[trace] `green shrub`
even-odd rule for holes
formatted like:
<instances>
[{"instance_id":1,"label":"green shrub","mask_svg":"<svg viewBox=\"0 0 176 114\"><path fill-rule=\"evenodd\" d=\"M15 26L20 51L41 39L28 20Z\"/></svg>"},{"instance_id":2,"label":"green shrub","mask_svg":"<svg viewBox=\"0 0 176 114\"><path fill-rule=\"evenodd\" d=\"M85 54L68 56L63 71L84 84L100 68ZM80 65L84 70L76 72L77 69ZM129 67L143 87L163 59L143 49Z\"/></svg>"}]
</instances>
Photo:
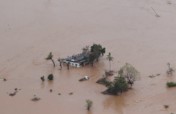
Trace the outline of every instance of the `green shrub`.
<instances>
[{"instance_id":1,"label":"green shrub","mask_svg":"<svg viewBox=\"0 0 176 114\"><path fill-rule=\"evenodd\" d=\"M115 78L113 82L108 85L110 86L106 86L109 88L104 92L102 93L113 95L118 95L116 94L121 93L128 90L128 84L125 79L124 77L115 77Z\"/></svg>"},{"instance_id":2,"label":"green shrub","mask_svg":"<svg viewBox=\"0 0 176 114\"><path fill-rule=\"evenodd\" d=\"M176 87L176 82L167 82L167 87Z\"/></svg>"},{"instance_id":3,"label":"green shrub","mask_svg":"<svg viewBox=\"0 0 176 114\"><path fill-rule=\"evenodd\" d=\"M93 104L93 101L92 101L88 99L87 101L86 99L86 106L88 111L89 111Z\"/></svg>"},{"instance_id":4,"label":"green shrub","mask_svg":"<svg viewBox=\"0 0 176 114\"><path fill-rule=\"evenodd\" d=\"M48 80L50 80L50 81L54 79L54 78L53 74L49 74L48 76Z\"/></svg>"},{"instance_id":5,"label":"green shrub","mask_svg":"<svg viewBox=\"0 0 176 114\"><path fill-rule=\"evenodd\" d=\"M106 79L108 78L103 78L105 77L99 79L99 81L98 79L96 83L102 84L106 86L107 87L111 85L111 82Z\"/></svg>"}]
</instances>

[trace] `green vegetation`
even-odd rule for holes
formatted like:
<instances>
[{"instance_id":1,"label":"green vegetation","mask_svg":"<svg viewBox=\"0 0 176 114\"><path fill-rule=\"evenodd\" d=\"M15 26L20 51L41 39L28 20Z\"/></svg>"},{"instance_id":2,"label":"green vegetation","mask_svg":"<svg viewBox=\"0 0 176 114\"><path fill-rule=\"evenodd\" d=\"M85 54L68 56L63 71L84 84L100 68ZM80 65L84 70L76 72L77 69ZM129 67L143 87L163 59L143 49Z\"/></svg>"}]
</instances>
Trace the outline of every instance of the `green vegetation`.
<instances>
[{"instance_id":1,"label":"green vegetation","mask_svg":"<svg viewBox=\"0 0 176 114\"><path fill-rule=\"evenodd\" d=\"M48 76L48 80L52 81L54 78L53 74L49 74Z\"/></svg>"},{"instance_id":2,"label":"green vegetation","mask_svg":"<svg viewBox=\"0 0 176 114\"><path fill-rule=\"evenodd\" d=\"M102 45L98 44L93 44L91 47L91 52L96 54L98 59L100 56L100 55L104 55L104 54L106 50L103 46L102 48Z\"/></svg>"},{"instance_id":3,"label":"green vegetation","mask_svg":"<svg viewBox=\"0 0 176 114\"><path fill-rule=\"evenodd\" d=\"M107 77L103 77L99 79L99 81L98 79L96 83L105 85L107 87L111 85L111 83L112 82L108 81Z\"/></svg>"},{"instance_id":4,"label":"green vegetation","mask_svg":"<svg viewBox=\"0 0 176 114\"><path fill-rule=\"evenodd\" d=\"M86 99L86 107L88 111L90 110L93 104L93 101L92 101L88 99L87 101Z\"/></svg>"},{"instance_id":5,"label":"green vegetation","mask_svg":"<svg viewBox=\"0 0 176 114\"><path fill-rule=\"evenodd\" d=\"M54 60L53 61L53 56L52 52L50 52L46 59L47 60L51 60L53 64L54 68L56 66Z\"/></svg>"},{"instance_id":6,"label":"green vegetation","mask_svg":"<svg viewBox=\"0 0 176 114\"><path fill-rule=\"evenodd\" d=\"M107 89L107 90L103 92L104 94L117 95L120 93L121 93L128 90L129 88L129 84L132 88L132 86L138 74L138 71L131 65L127 63L126 65L125 65L119 70L118 75L119 76L115 77L114 81L108 84Z\"/></svg>"},{"instance_id":7,"label":"green vegetation","mask_svg":"<svg viewBox=\"0 0 176 114\"><path fill-rule=\"evenodd\" d=\"M172 87L176 87L176 82L167 82L167 87L170 87L168 88Z\"/></svg>"},{"instance_id":8,"label":"green vegetation","mask_svg":"<svg viewBox=\"0 0 176 114\"><path fill-rule=\"evenodd\" d=\"M128 90L128 85L124 77L115 77L114 81L112 82L107 86L109 88L104 92L105 94L118 95L118 93L121 93Z\"/></svg>"},{"instance_id":9,"label":"green vegetation","mask_svg":"<svg viewBox=\"0 0 176 114\"><path fill-rule=\"evenodd\" d=\"M104 55L106 49L104 48L99 44L93 44L91 47L90 51L89 62L91 65L92 63L92 67L95 61L95 59L98 63L99 57ZM84 52L86 49L88 48L84 48Z\"/></svg>"},{"instance_id":10,"label":"green vegetation","mask_svg":"<svg viewBox=\"0 0 176 114\"><path fill-rule=\"evenodd\" d=\"M118 74L119 72L119 75L125 78L128 84L132 85L130 86L133 87L131 86L135 83L134 82L136 79L139 73L136 69L136 68L131 65L127 63L119 70Z\"/></svg>"},{"instance_id":11,"label":"green vegetation","mask_svg":"<svg viewBox=\"0 0 176 114\"><path fill-rule=\"evenodd\" d=\"M110 52L108 53L110 54L108 54L106 59L109 61L109 71L111 71L111 61L113 61L113 58Z\"/></svg>"}]
</instances>

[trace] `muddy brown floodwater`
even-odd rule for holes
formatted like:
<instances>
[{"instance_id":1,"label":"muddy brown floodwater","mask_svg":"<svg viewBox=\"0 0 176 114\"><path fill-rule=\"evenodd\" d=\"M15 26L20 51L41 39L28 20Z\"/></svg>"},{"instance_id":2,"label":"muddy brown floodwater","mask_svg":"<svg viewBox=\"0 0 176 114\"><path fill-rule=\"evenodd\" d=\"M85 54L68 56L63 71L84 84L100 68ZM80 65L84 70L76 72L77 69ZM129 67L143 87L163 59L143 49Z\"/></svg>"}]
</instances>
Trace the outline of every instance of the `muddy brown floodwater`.
<instances>
[{"instance_id":1,"label":"muddy brown floodwater","mask_svg":"<svg viewBox=\"0 0 176 114\"><path fill-rule=\"evenodd\" d=\"M0 78L6 78L7 81L0 80L0 114L74 114L162 114L176 113L176 88L166 89L166 81L176 81L176 76L166 76L167 62L170 62L173 67L176 67L176 1L172 0L0 0ZM108 68L108 63L104 57L92 68L88 66L84 68L71 68L69 71L65 68L59 71L59 64L57 61L57 67L53 68L52 63L44 59L51 50L54 55L54 60L68 56L80 52L82 47L93 44L98 42L107 48L107 52L111 52L114 58L112 68L116 71L127 62L135 66L140 71L140 77L136 82L133 89L119 96L112 96L102 95L101 92L105 90L104 86L96 84L96 80L102 76L104 70ZM40 77L45 76L51 73L55 76L54 82L41 82ZM90 112L86 112L85 99L91 99L93 102L93 106ZM85 82L79 82L78 80L86 75L90 76L90 80ZM14 88L22 89L14 96L9 96L9 93L14 92ZM34 95L41 98L37 103L31 101ZM147 76L158 73L162 75L152 78ZM169 105L169 109L164 109L163 105ZM49 92L50 88L54 91ZM74 94L69 95L70 91ZM155 11L158 16L156 16Z\"/></svg>"}]
</instances>

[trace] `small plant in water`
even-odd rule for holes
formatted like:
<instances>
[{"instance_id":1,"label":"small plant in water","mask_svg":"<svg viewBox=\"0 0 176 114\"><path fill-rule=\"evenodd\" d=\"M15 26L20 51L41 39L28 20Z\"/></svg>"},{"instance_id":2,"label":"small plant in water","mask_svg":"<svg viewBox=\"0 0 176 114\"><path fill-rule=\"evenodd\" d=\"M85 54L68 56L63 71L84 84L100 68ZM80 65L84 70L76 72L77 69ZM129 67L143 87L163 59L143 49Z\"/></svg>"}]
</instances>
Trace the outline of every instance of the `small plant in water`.
<instances>
[{"instance_id":1,"label":"small plant in water","mask_svg":"<svg viewBox=\"0 0 176 114\"><path fill-rule=\"evenodd\" d=\"M167 82L167 87L170 87L168 88L172 87L176 87L176 82Z\"/></svg>"},{"instance_id":2,"label":"small plant in water","mask_svg":"<svg viewBox=\"0 0 176 114\"><path fill-rule=\"evenodd\" d=\"M56 66L54 60L53 59L53 55L51 51L48 56L46 56L48 57L44 59L49 60L51 60L53 64L54 68Z\"/></svg>"},{"instance_id":3,"label":"small plant in water","mask_svg":"<svg viewBox=\"0 0 176 114\"><path fill-rule=\"evenodd\" d=\"M171 67L170 63L167 63L168 67L167 73L168 75L172 75L174 71L175 70Z\"/></svg>"},{"instance_id":4,"label":"small plant in water","mask_svg":"<svg viewBox=\"0 0 176 114\"><path fill-rule=\"evenodd\" d=\"M88 99L87 101L86 99L86 107L88 111L90 110L93 104L93 102L92 101Z\"/></svg>"},{"instance_id":5,"label":"small plant in water","mask_svg":"<svg viewBox=\"0 0 176 114\"><path fill-rule=\"evenodd\" d=\"M48 76L48 80L52 81L54 78L53 74L49 74Z\"/></svg>"}]
</instances>

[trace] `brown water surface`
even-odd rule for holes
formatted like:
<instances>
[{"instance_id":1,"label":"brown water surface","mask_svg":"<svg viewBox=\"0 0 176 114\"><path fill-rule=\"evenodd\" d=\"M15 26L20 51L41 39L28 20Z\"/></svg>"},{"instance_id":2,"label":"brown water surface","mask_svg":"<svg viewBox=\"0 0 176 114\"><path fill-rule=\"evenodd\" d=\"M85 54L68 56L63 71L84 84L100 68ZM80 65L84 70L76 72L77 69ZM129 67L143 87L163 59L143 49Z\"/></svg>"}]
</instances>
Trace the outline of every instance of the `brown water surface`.
<instances>
[{"instance_id":1,"label":"brown water surface","mask_svg":"<svg viewBox=\"0 0 176 114\"><path fill-rule=\"evenodd\" d=\"M166 81L176 81L175 76L166 77L167 62L170 62L173 67L176 66L176 14L176 2L173 0L150 0L32 0L0 0L0 7L0 78L7 78L7 81L0 80L0 114L46 114L50 113L55 114L108 114L169 114L176 111L176 88L170 89L166 88ZM107 96L100 93L107 88L94 82L101 77L105 69L108 69L108 63L104 57L92 68L88 66L87 67L78 69L72 68L69 71L65 68L59 71L59 63L57 63L57 67L53 68L51 62L44 59L51 50L54 55L54 60L68 56L80 52L82 47L86 45L91 45L94 43L99 43L103 45L107 48L107 52L111 52L114 58L112 66L116 72L126 62L130 63L136 67L140 72L140 78L136 82L133 89L119 96ZM40 77L52 73L56 76L53 82L41 82ZM86 112L85 99L90 99L94 102L91 112ZM13 98L7 94L13 92L15 87L22 89ZM77 81L85 75L90 76L90 80L85 82L81 82ZM32 102L31 99L34 94L42 99L37 102ZM154 78L149 78L148 75L161 73L161 75ZM163 108L163 104L171 106L167 110ZM157 18L152 8L161 16ZM49 92L50 89L54 89L52 93ZM75 94L69 95L70 91ZM57 93L61 93L60 97Z\"/></svg>"}]
</instances>

